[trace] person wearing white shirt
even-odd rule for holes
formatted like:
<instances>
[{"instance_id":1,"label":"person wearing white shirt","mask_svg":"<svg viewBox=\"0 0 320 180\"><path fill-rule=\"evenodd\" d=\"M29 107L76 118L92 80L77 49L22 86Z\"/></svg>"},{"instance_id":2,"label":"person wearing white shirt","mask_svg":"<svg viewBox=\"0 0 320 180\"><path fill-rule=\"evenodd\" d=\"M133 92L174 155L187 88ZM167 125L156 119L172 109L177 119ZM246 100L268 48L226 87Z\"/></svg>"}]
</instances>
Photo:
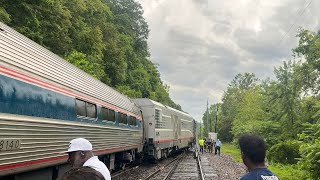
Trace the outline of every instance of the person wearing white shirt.
<instances>
[{"instance_id":1,"label":"person wearing white shirt","mask_svg":"<svg viewBox=\"0 0 320 180\"><path fill-rule=\"evenodd\" d=\"M218 154L220 155L220 149L222 145L221 141L218 139L215 144L215 154L219 153Z\"/></svg>"},{"instance_id":2,"label":"person wearing white shirt","mask_svg":"<svg viewBox=\"0 0 320 180\"><path fill-rule=\"evenodd\" d=\"M97 156L94 156L94 155L92 151L92 144L87 140L83 138L78 138L70 141L67 153L69 154L68 162L73 166L71 167L75 168L83 166L87 166L92 168L101 173L105 180L111 180L110 172L109 171L105 164L99 160Z\"/></svg>"}]
</instances>

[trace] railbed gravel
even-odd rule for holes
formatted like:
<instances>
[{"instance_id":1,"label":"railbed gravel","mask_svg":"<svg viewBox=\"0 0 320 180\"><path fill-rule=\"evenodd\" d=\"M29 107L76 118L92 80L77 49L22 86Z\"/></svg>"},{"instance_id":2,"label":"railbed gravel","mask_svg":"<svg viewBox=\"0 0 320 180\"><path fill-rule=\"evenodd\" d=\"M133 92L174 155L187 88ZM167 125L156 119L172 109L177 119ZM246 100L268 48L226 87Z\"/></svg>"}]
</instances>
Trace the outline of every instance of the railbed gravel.
<instances>
[{"instance_id":1,"label":"railbed gravel","mask_svg":"<svg viewBox=\"0 0 320 180\"><path fill-rule=\"evenodd\" d=\"M234 161L230 155L223 154L223 153L220 155L216 155L213 153L204 153L203 155L208 158L210 165L211 165L218 176L219 178L219 180L239 180L242 175L246 174L247 170L244 164Z\"/></svg>"},{"instance_id":2,"label":"railbed gravel","mask_svg":"<svg viewBox=\"0 0 320 180\"><path fill-rule=\"evenodd\" d=\"M151 163L147 164L143 164L139 166L139 167L125 173L118 176L114 178L111 179L114 180L142 180L146 178L149 175L155 171L159 168L165 165L170 162L170 161L174 159L173 157L170 157L166 159L160 161L156 164Z\"/></svg>"},{"instance_id":3,"label":"railbed gravel","mask_svg":"<svg viewBox=\"0 0 320 180\"><path fill-rule=\"evenodd\" d=\"M213 168L215 172L218 176L220 180L239 180L241 176L243 176L247 171L245 166L241 163L234 161L230 155L223 154L219 155L214 155L214 153L203 153L202 157L203 156L208 158L210 164ZM111 179L116 180L122 180L126 179L131 180L142 180L146 178L146 177L157 169L166 164L174 158L169 158L158 162L160 163L156 164L154 164L140 165L139 167L114 178Z\"/></svg>"}]
</instances>

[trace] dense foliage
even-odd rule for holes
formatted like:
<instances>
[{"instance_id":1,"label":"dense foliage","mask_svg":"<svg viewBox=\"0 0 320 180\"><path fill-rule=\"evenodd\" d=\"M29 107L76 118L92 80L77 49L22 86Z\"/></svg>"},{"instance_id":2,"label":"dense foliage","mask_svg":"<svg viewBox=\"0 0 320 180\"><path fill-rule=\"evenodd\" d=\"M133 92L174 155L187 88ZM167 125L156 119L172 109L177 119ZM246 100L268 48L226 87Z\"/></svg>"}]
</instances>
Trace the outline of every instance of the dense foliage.
<instances>
[{"instance_id":1,"label":"dense foliage","mask_svg":"<svg viewBox=\"0 0 320 180\"><path fill-rule=\"evenodd\" d=\"M280 163L277 167L290 166L298 167L304 179L320 179L320 72L320 32L316 33L306 30L300 29L297 35L299 39L298 47L293 49L293 59L283 62L282 66L275 68L274 72L276 79L272 80L268 79L262 80L257 79L254 74L250 73L238 74L230 84L223 94L222 103L211 105L210 109L204 113L203 118L205 132L201 135L205 136L208 131L213 129L209 127L210 121L217 115L216 108L219 107L217 130L219 138L224 141L235 142L240 135L246 133L252 133L260 135L266 140L268 148L268 161L271 163Z\"/></svg>"},{"instance_id":2,"label":"dense foliage","mask_svg":"<svg viewBox=\"0 0 320 180\"><path fill-rule=\"evenodd\" d=\"M150 61L150 57L148 49L147 40L149 32L148 26L142 15L143 10L140 4L133 0L37 0L33 1L25 0L2 0L0 3L0 20L36 42L62 57L91 75L121 92L132 98L144 97L152 99L175 108L181 110L181 107L173 102L169 96L169 87L161 81L157 66Z\"/></svg>"}]
</instances>

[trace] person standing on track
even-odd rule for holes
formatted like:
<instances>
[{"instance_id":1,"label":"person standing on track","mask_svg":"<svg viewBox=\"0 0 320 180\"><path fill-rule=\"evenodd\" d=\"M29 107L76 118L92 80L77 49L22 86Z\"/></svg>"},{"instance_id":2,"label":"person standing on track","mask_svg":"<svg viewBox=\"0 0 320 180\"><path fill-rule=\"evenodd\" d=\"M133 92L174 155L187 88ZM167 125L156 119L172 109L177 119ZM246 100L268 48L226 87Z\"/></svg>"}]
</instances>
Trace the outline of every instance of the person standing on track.
<instances>
[{"instance_id":1,"label":"person standing on track","mask_svg":"<svg viewBox=\"0 0 320 180\"><path fill-rule=\"evenodd\" d=\"M248 173L240 178L240 180L279 180L279 178L275 175L268 169L267 168L265 164L266 149L266 145L264 141L264 140L257 136L253 135L245 135L240 137L238 141L240 147L242 159L244 164L247 166L249 173Z\"/></svg>"},{"instance_id":2,"label":"person standing on track","mask_svg":"<svg viewBox=\"0 0 320 180\"><path fill-rule=\"evenodd\" d=\"M220 140L218 138L217 141L215 143L215 154L219 153L217 154L220 155L220 152L222 144Z\"/></svg>"},{"instance_id":3,"label":"person standing on track","mask_svg":"<svg viewBox=\"0 0 320 180\"><path fill-rule=\"evenodd\" d=\"M111 180L110 172L109 171L105 164L99 160L97 156L94 156L93 152L92 151L92 144L87 140L83 138L78 138L70 141L67 153L69 157L67 162L71 164L73 168L78 168L83 166L87 166L92 168L101 173L105 180Z\"/></svg>"},{"instance_id":4,"label":"person standing on track","mask_svg":"<svg viewBox=\"0 0 320 180\"><path fill-rule=\"evenodd\" d=\"M203 150L204 146L204 139L201 139L199 140L200 152L202 152L203 155L204 148Z\"/></svg>"}]
</instances>

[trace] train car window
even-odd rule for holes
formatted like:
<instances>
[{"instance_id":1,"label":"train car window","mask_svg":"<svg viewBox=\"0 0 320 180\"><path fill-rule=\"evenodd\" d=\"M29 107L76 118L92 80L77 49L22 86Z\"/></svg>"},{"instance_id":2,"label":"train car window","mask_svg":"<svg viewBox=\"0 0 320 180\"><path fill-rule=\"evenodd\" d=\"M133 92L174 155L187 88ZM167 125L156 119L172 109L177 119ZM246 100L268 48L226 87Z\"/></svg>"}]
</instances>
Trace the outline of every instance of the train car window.
<instances>
[{"instance_id":1,"label":"train car window","mask_svg":"<svg viewBox=\"0 0 320 180\"><path fill-rule=\"evenodd\" d=\"M77 115L82 116L86 116L86 102L78 99L76 99L76 111Z\"/></svg>"},{"instance_id":2,"label":"train car window","mask_svg":"<svg viewBox=\"0 0 320 180\"><path fill-rule=\"evenodd\" d=\"M96 105L91 103L86 102L86 105L87 117L96 118L97 116L97 112Z\"/></svg>"},{"instance_id":3,"label":"train car window","mask_svg":"<svg viewBox=\"0 0 320 180\"><path fill-rule=\"evenodd\" d=\"M114 123L115 119L115 111L109 109L108 116L108 121L113 121Z\"/></svg>"},{"instance_id":4,"label":"train car window","mask_svg":"<svg viewBox=\"0 0 320 180\"><path fill-rule=\"evenodd\" d=\"M130 125L132 125L132 117L130 115L128 118L128 122L126 122Z\"/></svg>"},{"instance_id":5,"label":"train car window","mask_svg":"<svg viewBox=\"0 0 320 180\"><path fill-rule=\"evenodd\" d=\"M132 121L133 125L132 123L133 126L137 126L137 121L135 120L138 120L134 117L132 117Z\"/></svg>"},{"instance_id":6,"label":"train car window","mask_svg":"<svg viewBox=\"0 0 320 180\"><path fill-rule=\"evenodd\" d=\"M136 118L132 116L130 116L129 119L129 124L132 126L136 126L137 125L136 120Z\"/></svg>"},{"instance_id":7,"label":"train car window","mask_svg":"<svg viewBox=\"0 0 320 180\"><path fill-rule=\"evenodd\" d=\"M128 123L127 120L127 115L123 114L123 124L127 124Z\"/></svg>"},{"instance_id":8,"label":"train car window","mask_svg":"<svg viewBox=\"0 0 320 180\"><path fill-rule=\"evenodd\" d=\"M107 108L102 107L101 110L102 115L102 119L105 121L110 121L114 122L115 120L115 113L114 111Z\"/></svg>"},{"instance_id":9,"label":"train car window","mask_svg":"<svg viewBox=\"0 0 320 180\"><path fill-rule=\"evenodd\" d=\"M119 113L119 123L126 124L127 124L127 115L123 114L124 113Z\"/></svg>"},{"instance_id":10,"label":"train car window","mask_svg":"<svg viewBox=\"0 0 320 180\"><path fill-rule=\"evenodd\" d=\"M103 107L101 108L102 120L108 120L108 114L109 110Z\"/></svg>"}]
</instances>

